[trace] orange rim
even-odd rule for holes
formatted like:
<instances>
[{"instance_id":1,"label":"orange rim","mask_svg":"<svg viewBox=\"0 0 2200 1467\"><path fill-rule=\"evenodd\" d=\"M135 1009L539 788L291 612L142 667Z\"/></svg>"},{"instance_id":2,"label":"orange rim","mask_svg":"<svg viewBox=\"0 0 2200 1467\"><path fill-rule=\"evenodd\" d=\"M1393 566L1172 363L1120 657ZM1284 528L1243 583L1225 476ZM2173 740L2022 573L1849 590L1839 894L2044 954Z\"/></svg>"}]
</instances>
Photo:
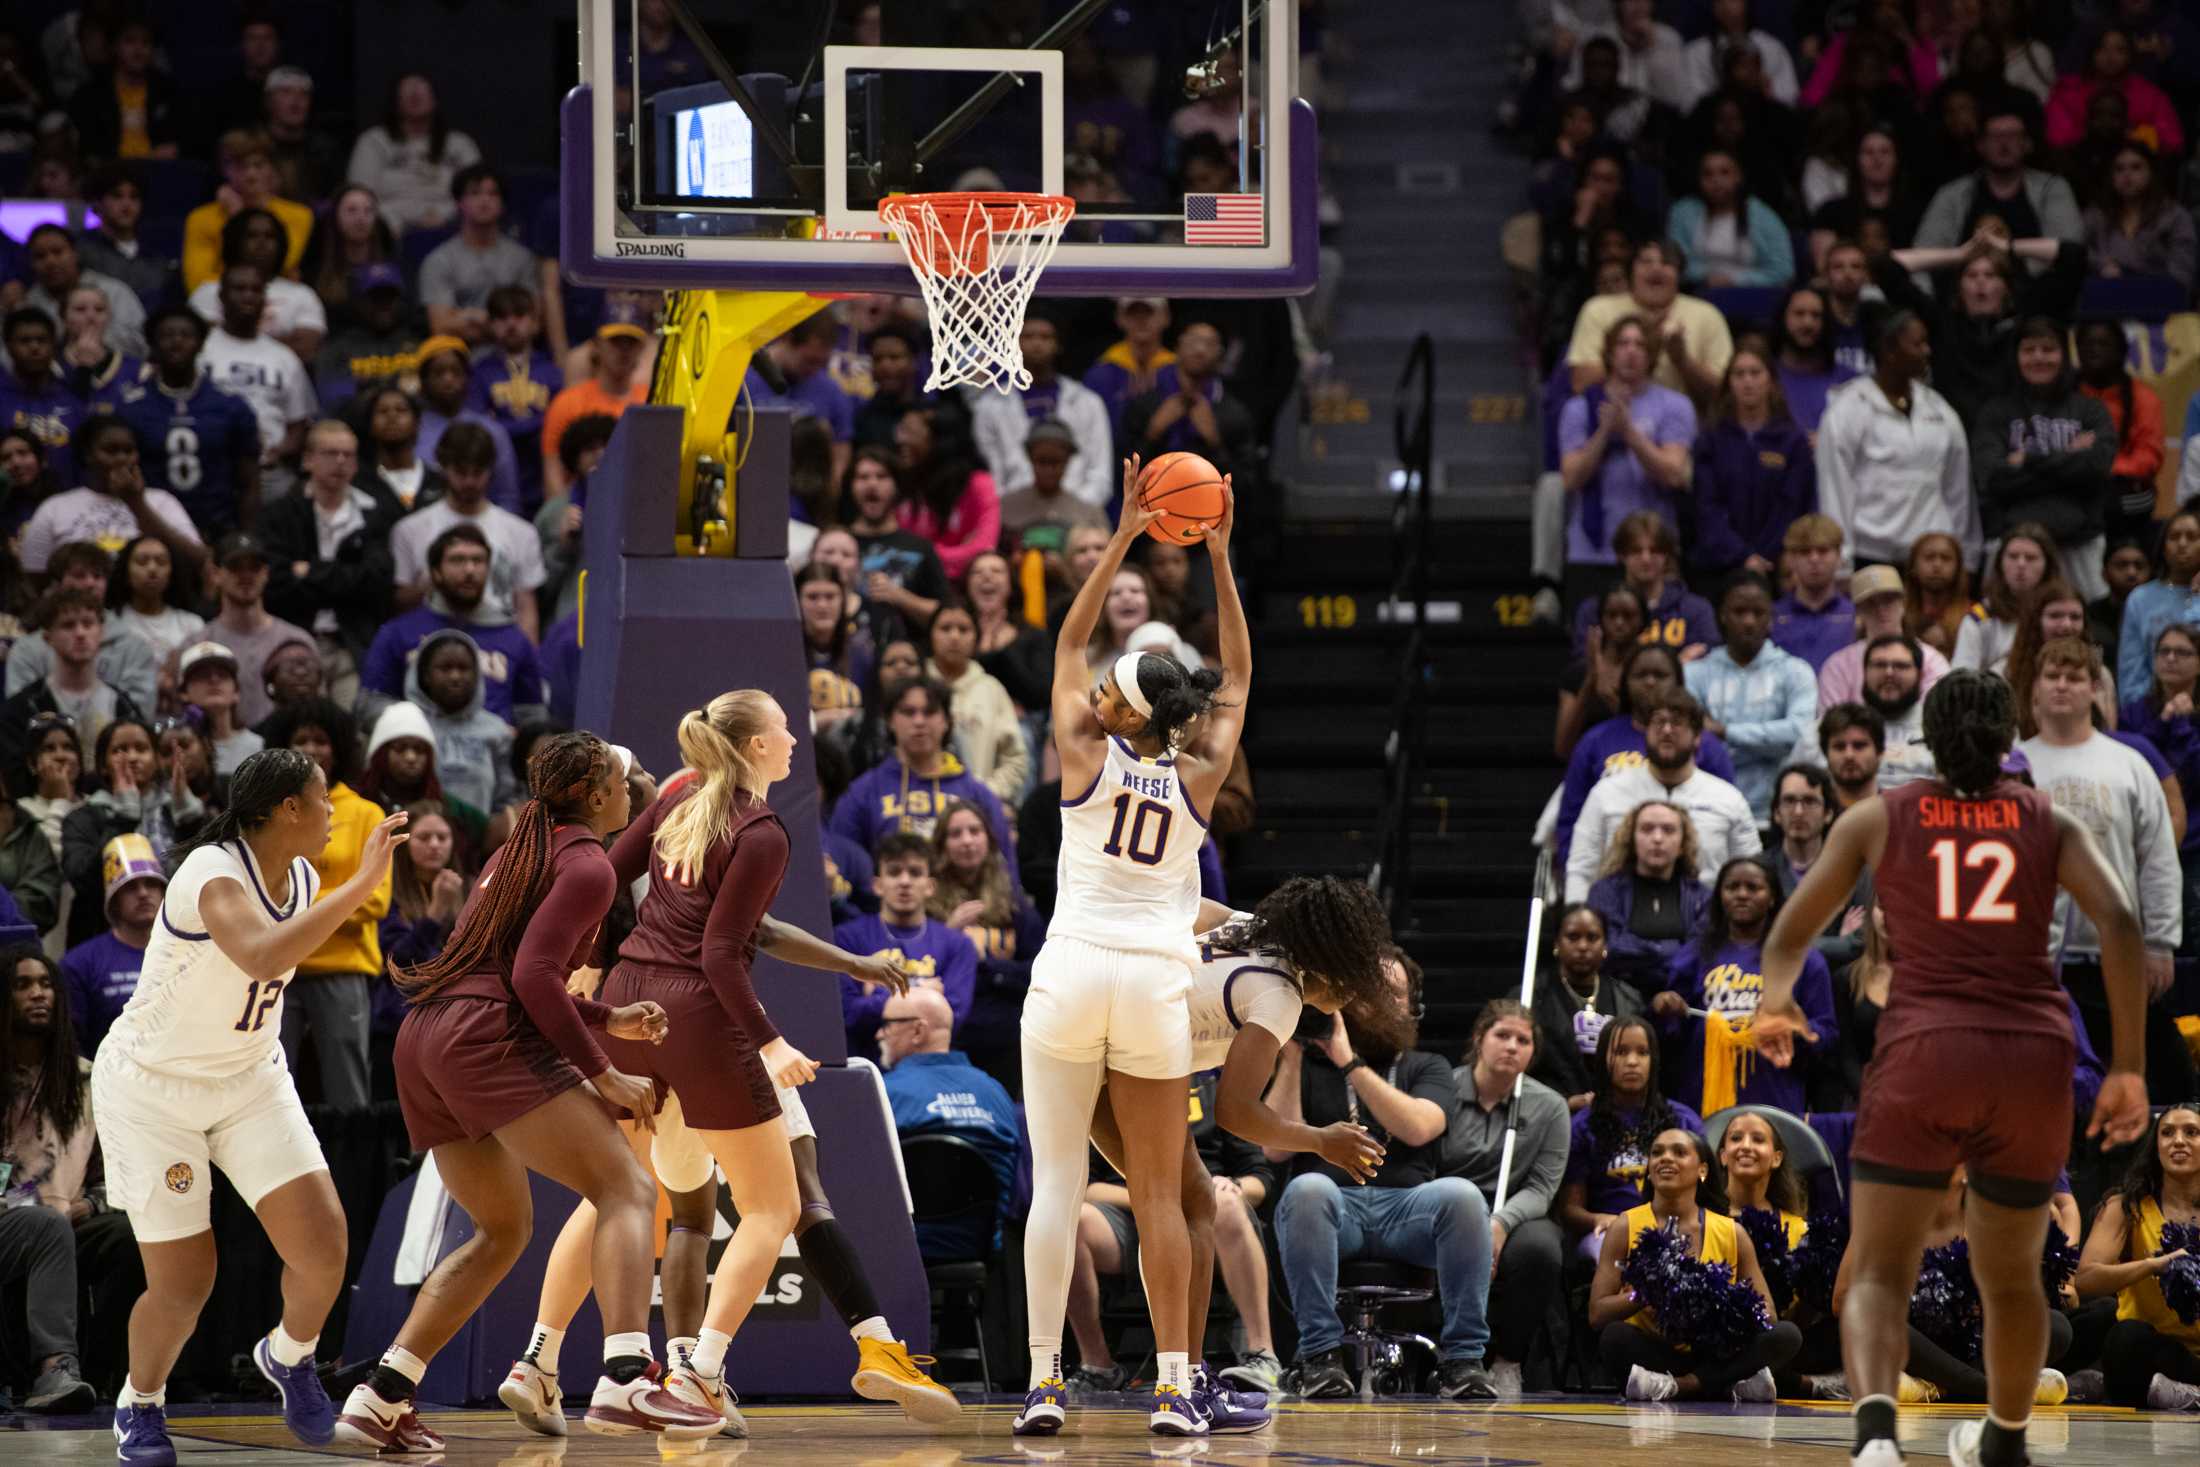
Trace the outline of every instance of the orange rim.
<instances>
[{"instance_id":1,"label":"orange rim","mask_svg":"<svg viewBox=\"0 0 2200 1467\"><path fill-rule=\"evenodd\" d=\"M878 204L877 213L902 236L914 264L918 263L934 274L976 274L988 268L992 233L1016 230L1021 216L1024 228L1060 228L1075 211L1075 200L1067 196L1009 192L947 192L917 195L896 193ZM921 205L929 208L940 227L937 236L928 230L919 231L913 212ZM982 235L970 233L970 217L982 211L988 217L988 228ZM968 257L958 263L950 252L967 245Z\"/></svg>"}]
</instances>

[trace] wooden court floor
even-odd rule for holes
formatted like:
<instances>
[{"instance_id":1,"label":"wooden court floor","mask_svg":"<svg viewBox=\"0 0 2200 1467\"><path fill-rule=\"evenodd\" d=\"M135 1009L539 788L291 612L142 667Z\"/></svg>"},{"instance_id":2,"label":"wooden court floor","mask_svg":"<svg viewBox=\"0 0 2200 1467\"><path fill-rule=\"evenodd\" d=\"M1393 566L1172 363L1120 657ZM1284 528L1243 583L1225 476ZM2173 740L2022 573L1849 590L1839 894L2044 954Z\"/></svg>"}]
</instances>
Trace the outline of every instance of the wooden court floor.
<instances>
[{"instance_id":1,"label":"wooden court floor","mask_svg":"<svg viewBox=\"0 0 2200 1467\"><path fill-rule=\"evenodd\" d=\"M1799 1462L1843 1463L1850 1440L1845 1409L1797 1405L1676 1408L1557 1398L1472 1407L1431 1401L1284 1404L1271 1428L1259 1434L1190 1441L1153 1438L1130 1405L1079 1408L1062 1437L1022 1442L1007 1432L1014 1405L1001 1398L967 1408L961 1424L944 1428L917 1427L888 1406L756 1406L747 1411L753 1438L678 1445L596 1436L580 1428L562 1442L530 1435L501 1410L425 1412L449 1445L442 1457L398 1459L460 1467L549 1467L681 1460L697 1467L764 1467L1018 1467L1141 1464L1172 1460L1288 1467L1445 1467L1589 1467L1635 1460L1685 1463L1690 1467ZM2036 1417L2031 1439L2035 1463L2084 1467L2145 1462L2200 1464L2200 1416L2166 1416L2073 1407ZM268 1415L192 1414L187 1407L171 1421L182 1467L322 1467L336 1450L301 1448ZM112 1434L82 1419L49 1423L16 1417L13 1431L0 1425L0 1463L87 1466L114 1462ZM1968 1413L1962 1408L1924 1408L1903 1413L1904 1449L1913 1460L1944 1459L1946 1433Z\"/></svg>"}]
</instances>

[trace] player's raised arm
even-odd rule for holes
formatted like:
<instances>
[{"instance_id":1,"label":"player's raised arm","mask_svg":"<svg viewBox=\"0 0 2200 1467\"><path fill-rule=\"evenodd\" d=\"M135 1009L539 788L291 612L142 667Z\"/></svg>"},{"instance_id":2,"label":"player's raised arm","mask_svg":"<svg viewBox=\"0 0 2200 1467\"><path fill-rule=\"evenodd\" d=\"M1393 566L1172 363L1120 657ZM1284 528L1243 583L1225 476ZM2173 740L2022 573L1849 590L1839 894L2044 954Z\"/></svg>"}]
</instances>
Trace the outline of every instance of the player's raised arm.
<instances>
[{"instance_id":1,"label":"player's raised arm","mask_svg":"<svg viewBox=\"0 0 2200 1467\"><path fill-rule=\"evenodd\" d=\"M1224 482L1225 504L1223 517L1207 532L1206 541L1212 559L1216 594L1219 648L1225 677L1220 696L1204 717L1188 752L1198 764L1187 772L1187 784L1198 799L1209 808L1233 762L1244 724L1252 669L1251 635L1238 588L1229 562L1229 543L1234 525L1234 488L1226 475Z\"/></svg>"},{"instance_id":2,"label":"player's raised arm","mask_svg":"<svg viewBox=\"0 0 2200 1467\"><path fill-rule=\"evenodd\" d=\"M2144 1079L2146 989L2144 975L2145 948L2142 931L2122 884L2111 869L2088 828L2059 808L2054 814L2060 843L2056 878L2096 928L2100 936L2103 983L2111 1014L2112 1058L2087 1131L2088 1137L2105 1134L2105 1144L2121 1145L2136 1139L2147 1127L2149 1116Z\"/></svg>"},{"instance_id":3,"label":"player's raised arm","mask_svg":"<svg viewBox=\"0 0 2200 1467\"><path fill-rule=\"evenodd\" d=\"M1752 1028L1759 1050L1782 1068L1791 1060L1796 1036L1816 1038L1794 998L1794 987L1813 942L1846 903L1861 873L1877 860L1886 840L1887 818L1884 803L1875 795L1850 808L1831 828L1820 856L1783 905L1765 942L1762 959L1764 987Z\"/></svg>"},{"instance_id":4,"label":"player's raised arm","mask_svg":"<svg viewBox=\"0 0 2200 1467\"><path fill-rule=\"evenodd\" d=\"M1141 461L1136 454L1124 460L1123 503L1120 521L1100 560L1072 600L1057 640L1052 697L1055 742L1065 756L1074 744L1096 742L1101 733L1090 709L1091 677L1085 652L1116 574L1136 539L1157 516L1139 505L1136 491Z\"/></svg>"}]
</instances>

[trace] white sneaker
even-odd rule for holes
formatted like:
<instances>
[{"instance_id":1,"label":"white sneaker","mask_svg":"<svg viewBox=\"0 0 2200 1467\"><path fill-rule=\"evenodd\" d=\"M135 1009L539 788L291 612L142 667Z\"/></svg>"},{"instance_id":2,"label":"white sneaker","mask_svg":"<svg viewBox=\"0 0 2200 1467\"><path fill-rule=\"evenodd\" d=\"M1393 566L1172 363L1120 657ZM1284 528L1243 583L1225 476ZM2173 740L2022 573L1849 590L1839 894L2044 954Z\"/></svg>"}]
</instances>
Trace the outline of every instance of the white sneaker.
<instances>
[{"instance_id":1,"label":"white sneaker","mask_svg":"<svg viewBox=\"0 0 2200 1467\"><path fill-rule=\"evenodd\" d=\"M717 1412L723 1424L719 1434L736 1439L747 1439L750 1430L738 1409L736 1395L725 1383L722 1371L715 1375L706 1375L685 1360L666 1374L665 1389L683 1402Z\"/></svg>"},{"instance_id":2,"label":"white sneaker","mask_svg":"<svg viewBox=\"0 0 2200 1467\"><path fill-rule=\"evenodd\" d=\"M2063 1405L2070 1396L2070 1386L2067 1378L2061 1371L2051 1368L2043 1368L2040 1372L2035 1394L2035 1405L2041 1407L2051 1407Z\"/></svg>"},{"instance_id":3,"label":"white sneaker","mask_svg":"<svg viewBox=\"0 0 2200 1467\"><path fill-rule=\"evenodd\" d=\"M2165 1375L2157 1373L2151 1380L2147 1395L2147 1408L2158 1411L2179 1412L2200 1411L2200 1388L2172 1380Z\"/></svg>"},{"instance_id":4,"label":"white sneaker","mask_svg":"<svg viewBox=\"0 0 2200 1467\"><path fill-rule=\"evenodd\" d=\"M1862 1449L1852 1454L1850 1467L1900 1467L1904 1460L1899 1447L1895 1441L1885 1438L1876 1438L1866 1443Z\"/></svg>"},{"instance_id":5,"label":"white sneaker","mask_svg":"<svg viewBox=\"0 0 2200 1467\"><path fill-rule=\"evenodd\" d=\"M1981 1418L1959 1423L1949 1435L1947 1447L1948 1460L1956 1467L1981 1467L1980 1445L1985 1423Z\"/></svg>"},{"instance_id":6,"label":"white sneaker","mask_svg":"<svg viewBox=\"0 0 2200 1467\"><path fill-rule=\"evenodd\" d=\"M696 1440L718 1435L725 1421L718 1409L677 1396L646 1373L622 1384L607 1376L600 1376L584 1420L589 1429L605 1435L659 1434L668 1440Z\"/></svg>"},{"instance_id":7,"label":"white sneaker","mask_svg":"<svg viewBox=\"0 0 2200 1467\"><path fill-rule=\"evenodd\" d=\"M405 1455L443 1450L444 1439L420 1424L413 1401L388 1402L370 1386L363 1382L352 1390L334 1424L332 1439L337 1445L368 1448L380 1455Z\"/></svg>"},{"instance_id":8,"label":"white sneaker","mask_svg":"<svg viewBox=\"0 0 2200 1467\"><path fill-rule=\"evenodd\" d=\"M1777 1391L1770 1368L1763 1368L1751 1376L1735 1384L1732 1389L1732 1399L1738 1403L1768 1403L1777 1400Z\"/></svg>"},{"instance_id":9,"label":"white sneaker","mask_svg":"<svg viewBox=\"0 0 2200 1467\"><path fill-rule=\"evenodd\" d=\"M1661 1402L1673 1400L1679 1395L1677 1380L1669 1374L1652 1371L1637 1364L1632 1368L1624 1389L1624 1397L1631 1401Z\"/></svg>"},{"instance_id":10,"label":"white sneaker","mask_svg":"<svg viewBox=\"0 0 2200 1467\"><path fill-rule=\"evenodd\" d=\"M1520 1399L1523 1393L1522 1366L1516 1362L1494 1359L1490 1364L1490 1375L1499 1399L1512 1400Z\"/></svg>"},{"instance_id":11,"label":"white sneaker","mask_svg":"<svg viewBox=\"0 0 2200 1467\"><path fill-rule=\"evenodd\" d=\"M498 1399L512 1411L519 1423L531 1431L547 1436L566 1437L569 1429L563 1410L557 1375L543 1371L531 1361L523 1359L515 1362L507 1377L498 1387Z\"/></svg>"}]
</instances>

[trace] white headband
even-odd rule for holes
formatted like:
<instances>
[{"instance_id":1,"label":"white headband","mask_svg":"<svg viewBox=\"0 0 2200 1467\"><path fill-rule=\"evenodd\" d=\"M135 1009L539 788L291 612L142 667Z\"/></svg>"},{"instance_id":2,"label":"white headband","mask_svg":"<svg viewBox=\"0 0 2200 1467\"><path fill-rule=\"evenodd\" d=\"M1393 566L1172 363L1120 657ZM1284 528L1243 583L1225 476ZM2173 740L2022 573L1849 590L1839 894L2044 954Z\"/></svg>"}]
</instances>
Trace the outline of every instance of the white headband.
<instances>
[{"instance_id":1,"label":"white headband","mask_svg":"<svg viewBox=\"0 0 2200 1467\"><path fill-rule=\"evenodd\" d=\"M1138 666L1144 654L1140 652L1125 652L1114 664L1111 677L1120 697L1143 717L1151 719L1153 706L1138 684Z\"/></svg>"}]
</instances>

